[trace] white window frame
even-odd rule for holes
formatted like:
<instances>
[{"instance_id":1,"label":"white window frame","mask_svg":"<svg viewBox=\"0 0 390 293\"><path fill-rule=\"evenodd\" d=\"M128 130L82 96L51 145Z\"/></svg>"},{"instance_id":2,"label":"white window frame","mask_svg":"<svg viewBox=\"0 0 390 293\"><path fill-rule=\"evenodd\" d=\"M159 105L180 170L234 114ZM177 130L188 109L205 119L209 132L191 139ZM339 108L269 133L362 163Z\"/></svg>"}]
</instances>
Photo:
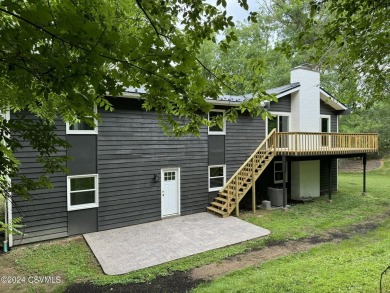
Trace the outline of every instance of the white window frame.
<instances>
[{"instance_id":1,"label":"white window frame","mask_svg":"<svg viewBox=\"0 0 390 293\"><path fill-rule=\"evenodd\" d=\"M289 133L291 130L291 113L289 112L274 112L270 111L271 115L275 117L272 119L277 119L277 132L279 128L279 116L286 116L290 117L288 119L289 122L288 123ZM269 134L268 131L268 123L269 119L267 116L265 128L266 136Z\"/></svg>"},{"instance_id":2,"label":"white window frame","mask_svg":"<svg viewBox=\"0 0 390 293\"><path fill-rule=\"evenodd\" d=\"M222 131L214 131L210 130L210 127L208 127L208 135L226 135L226 119L224 115L225 111L225 110L218 109L214 109L209 112L216 112L223 113L223 124ZM210 115L208 112L208 121L210 121Z\"/></svg>"},{"instance_id":3,"label":"white window frame","mask_svg":"<svg viewBox=\"0 0 390 293\"><path fill-rule=\"evenodd\" d=\"M322 119L328 119L328 132L326 133L330 133L332 132L331 127L331 115L322 115L321 113L320 118L320 127L319 132L322 133ZM322 138L321 141L321 147L331 147L331 139L332 138L328 137L327 144L325 145L322 144Z\"/></svg>"},{"instance_id":4,"label":"white window frame","mask_svg":"<svg viewBox=\"0 0 390 293\"><path fill-rule=\"evenodd\" d=\"M95 128L92 130L74 130L70 129L70 125L69 122L66 122L66 134L98 134L98 121L95 119L94 118ZM95 104L94 108L94 112L96 115L97 111L97 107Z\"/></svg>"},{"instance_id":5,"label":"white window frame","mask_svg":"<svg viewBox=\"0 0 390 293\"><path fill-rule=\"evenodd\" d=\"M278 184L283 183L283 179L281 180L276 180L276 164L282 164L282 169L281 173L283 174L283 162L281 161L275 161L274 164L274 184ZM288 182L288 168L286 168L286 182ZM278 172L280 172L279 170Z\"/></svg>"},{"instance_id":6,"label":"white window frame","mask_svg":"<svg viewBox=\"0 0 390 293\"><path fill-rule=\"evenodd\" d=\"M67 176L67 210L70 211L80 210L84 209L95 208L99 207L99 183L98 174L87 174L85 175L77 175ZM95 201L94 203L82 204L74 206L71 205L71 193L75 193L75 192L71 192L71 179L80 178L86 178L89 177L94 177L94 181L95 187L94 189L82 190L76 191L76 192L95 191Z\"/></svg>"},{"instance_id":7,"label":"white window frame","mask_svg":"<svg viewBox=\"0 0 390 293\"><path fill-rule=\"evenodd\" d=\"M216 191L222 190L221 189L226 183L226 165L222 164L223 165L212 165L208 166L208 188L209 192ZM215 168L217 167L223 167L223 186L219 187L215 187L211 188L210 185L210 179L213 178L222 177L220 176L214 177L210 177L210 170L211 168Z\"/></svg>"},{"instance_id":8,"label":"white window frame","mask_svg":"<svg viewBox=\"0 0 390 293\"><path fill-rule=\"evenodd\" d=\"M321 113L320 118L320 127L319 132L322 132L322 119L324 118L328 119L328 133L329 133L333 132L331 130L331 115L322 115Z\"/></svg>"}]
</instances>

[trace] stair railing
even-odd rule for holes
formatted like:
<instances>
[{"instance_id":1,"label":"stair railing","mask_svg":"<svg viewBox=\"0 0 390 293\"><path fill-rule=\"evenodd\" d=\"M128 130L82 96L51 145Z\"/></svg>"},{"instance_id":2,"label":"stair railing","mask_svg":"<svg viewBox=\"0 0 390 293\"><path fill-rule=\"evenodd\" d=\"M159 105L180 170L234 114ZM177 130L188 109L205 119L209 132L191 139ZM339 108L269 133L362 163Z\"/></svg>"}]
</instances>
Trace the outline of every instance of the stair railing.
<instances>
[{"instance_id":1,"label":"stair railing","mask_svg":"<svg viewBox=\"0 0 390 293\"><path fill-rule=\"evenodd\" d=\"M235 199L236 204L240 201L239 190L244 184L248 178L251 178L254 171L261 163L262 159L265 155L271 151L274 156L276 152L276 145L277 137L276 129L273 129L268 135L265 139L245 162L234 174L221 189L220 192L227 192L227 211L230 215L232 209L231 208L231 199Z\"/></svg>"}]
</instances>

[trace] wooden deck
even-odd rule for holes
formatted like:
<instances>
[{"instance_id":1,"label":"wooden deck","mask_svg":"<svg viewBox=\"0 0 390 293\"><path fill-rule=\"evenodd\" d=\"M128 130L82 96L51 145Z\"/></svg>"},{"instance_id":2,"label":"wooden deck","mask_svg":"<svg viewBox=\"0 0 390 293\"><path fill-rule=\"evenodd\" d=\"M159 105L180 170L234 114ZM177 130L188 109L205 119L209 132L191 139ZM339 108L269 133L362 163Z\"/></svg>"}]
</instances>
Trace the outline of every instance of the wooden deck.
<instances>
[{"instance_id":1,"label":"wooden deck","mask_svg":"<svg viewBox=\"0 0 390 293\"><path fill-rule=\"evenodd\" d=\"M335 155L337 156L372 153L378 151L378 134L352 134L330 133L277 132L274 128L266 138L245 162L228 181L208 208L209 212L216 214L222 217L228 217L235 209L237 217L239 214L239 203L250 190L252 191L252 208L255 213L256 207L256 181L271 162L274 157L278 155L287 156L314 156ZM365 154L363 159L365 167ZM365 191L365 182L364 184L364 193Z\"/></svg>"},{"instance_id":2,"label":"wooden deck","mask_svg":"<svg viewBox=\"0 0 390 293\"><path fill-rule=\"evenodd\" d=\"M301 156L330 155L335 155L369 153L373 153L378 151L378 134L355 134L333 133L314 133L292 132L276 132L274 137L275 141L276 149L275 148L276 155Z\"/></svg>"}]
</instances>

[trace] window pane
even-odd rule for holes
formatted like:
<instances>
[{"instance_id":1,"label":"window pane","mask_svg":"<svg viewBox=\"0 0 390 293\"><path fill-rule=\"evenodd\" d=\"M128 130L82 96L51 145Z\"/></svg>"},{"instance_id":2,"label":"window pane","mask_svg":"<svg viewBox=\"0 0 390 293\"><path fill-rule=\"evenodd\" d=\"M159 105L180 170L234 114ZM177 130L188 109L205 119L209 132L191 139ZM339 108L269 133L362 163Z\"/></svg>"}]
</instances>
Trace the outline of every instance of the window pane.
<instances>
[{"instance_id":1,"label":"window pane","mask_svg":"<svg viewBox=\"0 0 390 293\"><path fill-rule=\"evenodd\" d=\"M77 205L93 203L95 203L95 191L88 191L84 192L72 193L70 194L71 198L71 204L72 206Z\"/></svg>"},{"instance_id":2,"label":"window pane","mask_svg":"<svg viewBox=\"0 0 390 293\"><path fill-rule=\"evenodd\" d=\"M321 118L321 131L323 132L327 132L329 131L328 126L328 118Z\"/></svg>"},{"instance_id":3,"label":"window pane","mask_svg":"<svg viewBox=\"0 0 390 293\"><path fill-rule=\"evenodd\" d=\"M210 170L210 177L224 176L223 169L223 167L211 167Z\"/></svg>"},{"instance_id":4,"label":"window pane","mask_svg":"<svg viewBox=\"0 0 390 293\"><path fill-rule=\"evenodd\" d=\"M289 131L288 124L289 124L288 119L290 117L286 116L279 116L279 132L287 132Z\"/></svg>"},{"instance_id":5,"label":"window pane","mask_svg":"<svg viewBox=\"0 0 390 293\"><path fill-rule=\"evenodd\" d=\"M218 177L216 178L210 178L210 188L223 187L224 183L224 178L222 177Z\"/></svg>"},{"instance_id":6,"label":"window pane","mask_svg":"<svg viewBox=\"0 0 390 293\"><path fill-rule=\"evenodd\" d=\"M275 172L275 181L283 181L283 173L281 172Z\"/></svg>"},{"instance_id":7,"label":"window pane","mask_svg":"<svg viewBox=\"0 0 390 293\"><path fill-rule=\"evenodd\" d=\"M69 129L72 130L94 130L94 128L90 126L90 125L83 122L79 122L81 123L76 123L72 125L69 126Z\"/></svg>"},{"instance_id":8,"label":"window pane","mask_svg":"<svg viewBox=\"0 0 390 293\"><path fill-rule=\"evenodd\" d=\"M210 112L209 115L209 121L213 120L211 119L218 116L222 116L223 114L222 112L218 113L219 112ZM223 128L222 128L217 125L211 127L209 127L209 131L222 132L223 132Z\"/></svg>"},{"instance_id":9,"label":"window pane","mask_svg":"<svg viewBox=\"0 0 390 293\"><path fill-rule=\"evenodd\" d=\"M275 171L283 172L281 171L283 170L282 167L283 166L281 162L276 162L275 165Z\"/></svg>"},{"instance_id":10,"label":"window pane","mask_svg":"<svg viewBox=\"0 0 390 293\"><path fill-rule=\"evenodd\" d=\"M277 128L277 117L274 117L273 120L268 119L268 133L269 133L275 128Z\"/></svg>"},{"instance_id":11,"label":"window pane","mask_svg":"<svg viewBox=\"0 0 390 293\"><path fill-rule=\"evenodd\" d=\"M85 177L83 178L71 178L71 191L86 190L95 188L95 178L93 177Z\"/></svg>"},{"instance_id":12,"label":"window pane","mask_svg":"<svg viewBox=\"0 0 390 293\"><path fill-rule=\"evenodd\" d=\"M177 173L173 172L164 172L164 181L174 181L176 176L174 175Z\"/></svg>"}]
</instances>

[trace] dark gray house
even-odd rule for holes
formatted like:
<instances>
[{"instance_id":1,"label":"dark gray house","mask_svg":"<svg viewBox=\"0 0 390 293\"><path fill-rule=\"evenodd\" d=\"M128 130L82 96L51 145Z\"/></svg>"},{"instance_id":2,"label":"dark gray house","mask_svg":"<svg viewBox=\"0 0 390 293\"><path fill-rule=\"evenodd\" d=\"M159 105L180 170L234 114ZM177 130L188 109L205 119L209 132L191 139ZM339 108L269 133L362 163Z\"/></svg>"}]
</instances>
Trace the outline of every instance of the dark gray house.
<instances>
[{"instance_id":1,"label":"dark gray house","mask_svg":"<svg viewBox=\"0 0 390 293\"><path fill-rule=\"evenodd\" d=\"M209 211L225 216L236 210L239 202L255 205L267 198L267 187L284 187L285 195L294 200L320 196L321 192L338 189L337 158L343 156L360 155L377 150L377 135L338 135L338 116L346 113L347 108L319 87L319 72L299 67L292 70L290 84L269 91L278 97L278 103L271 102L267 107L276 118L268 121L246 115L240 116L236 123L224 123L223 127L203 128L199 137L168 138L158 124L156 113L142 111L140 94L134 91L124 92L123 97L110 99L116 112L101 112L102 122L95 129L83 124L68 125L58 122L57 132L74 146L65 152L75 160L68 162L69 174L56 174L50 177L55 186L52 190L43 190L33 193L33 201L22 201L14 194L14 206L7 211L9 218L22 216L25 226L25 235L10 237L10 246L26 243L115 228L160 220L166 217ZM17 156L21 162L21 171L32 176L39 175L39 166L35 161L35 151L27 145ZM217 100L209 100L215 107L210 116L241 104L241 97L225 96ZM244 197L251 190L253 195Z\"/></svg>"}]
</instances>

